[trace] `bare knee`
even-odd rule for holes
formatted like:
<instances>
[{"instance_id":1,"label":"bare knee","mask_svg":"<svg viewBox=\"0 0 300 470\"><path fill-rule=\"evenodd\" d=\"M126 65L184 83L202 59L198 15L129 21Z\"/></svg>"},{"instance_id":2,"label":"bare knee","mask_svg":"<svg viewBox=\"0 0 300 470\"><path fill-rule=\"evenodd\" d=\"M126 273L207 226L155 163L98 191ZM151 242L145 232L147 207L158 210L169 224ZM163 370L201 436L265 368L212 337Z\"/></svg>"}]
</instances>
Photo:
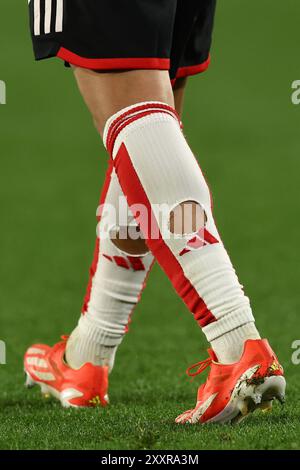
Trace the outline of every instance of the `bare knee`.
<instances>
[{"instance_id":1,"label":"bare knee","mask_svg":"<svg viewBox=\"0 0 300 470\"><path fill-rule=\"evenodd\" d=\"M168 71L152 70L139 70L110 72L100 73L90 70L78 67L74 67L74 73L80 91L88 108L90 111L95 125L99 133L103 135L104 126L108 118L117 112L129 106L140 102L153 101L160 101L174 107L174 97L170 82Z\"/></svg>"}]
</instances>

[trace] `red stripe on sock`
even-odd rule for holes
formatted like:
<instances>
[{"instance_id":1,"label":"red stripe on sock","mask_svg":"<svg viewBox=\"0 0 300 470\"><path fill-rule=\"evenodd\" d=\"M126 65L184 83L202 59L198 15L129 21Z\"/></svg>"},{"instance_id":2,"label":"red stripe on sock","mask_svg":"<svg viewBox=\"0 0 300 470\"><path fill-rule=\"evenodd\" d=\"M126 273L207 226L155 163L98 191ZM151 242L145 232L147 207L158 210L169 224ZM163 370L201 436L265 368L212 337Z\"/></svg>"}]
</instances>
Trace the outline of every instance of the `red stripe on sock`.
<instances>
[{"instance_id":1,"label":"red stripe on sock","mask_svg":"<svg viewBox=\"0 0 300 470\"><path fill-rule=\"evenodd\" d=\"M57 54L58 57L74 65L84 68L107 71L108 70L127 70L146 69L169 70L170 66L170 59L166 58L158 58L154 57L138 58L90 58L83 57L61 46Z\"/></svg>"},{"instance_id":2,"label":"red stripe on sock","mask_svg":"<svg viewBox=\"0 0 300 470\"><path fill-rule=\"evenodd\" d=\"M128 259L133 270L136 271L145 271L145 267L143 261L142 263L142 258L133 256L127 256Z\"/></svg>"},{"instance_id":3,"label":"red stripe on sock","mask_svg":"<svg viewBox=\"0 0 300 470\"><path fill-rule=\"evenodd\" d=\"M205 241L206 241L210 244L215 244L220 242L206 229L204 229L204 237Z\"/></svg>"},{"instance_id":4,"label":"red stripe on sock","mask_svg":"<svg viewBox=\"0 0 300 470\"><path fill-rule=\"evenodd\" d=\"M104 254L103 253L103 257L104 257L111 262L113 262L113 258L111 256Z\"/></svg>"},{"instance_id":5,"label":"red stripe on sock","mask_svg":"<svg viewBox=\"0 0 300 470\"><path fill-rule=\"evenodd\" d=\"M163 269L171 281L175 289L190 310L201 327L204 327L217 320L209 310L207 306L194 287L186 277L180 264L164 241L161 234L154 215L152 211L151 205L134 168L125 145L122 144L114 161L115 168L123 191L127 197L129 206L137 203L144 204L147 209L147 220L140 219L138 222L144 235L148 246ZM158 235L158 239L152 239L148 236L153 228ZM151 227L151 223L156 225Z\"/></svg>"},{"instance_id":6,"label":"red stripe on sock","mask_svg":"<svg viewBox=\"0 0 300 470\"><path fill-rule=\"evenodd\" d=\"M110 185L112 172L114 167L113 162L109 158L108 166L106 174L104 183L102 189L99 202L99 206L102 206L105 202L105 201L109 187ZM99 222L100 220L101 215L97 217Z\"/></svg>"},{"instance_id":7,"label":"red stripe on sock","mask_svg":"<svg viewBox=\"0 0 300 470\"><path fill-rule=\"evenodd\" d=\"M97 269L99 257L100 243L99 237L98 239L97 237L94 253L93 260L90 269L89 274L90 272L88 284L85 297L84 299L84 303L82 309L82 313L84 314L87 312L90 299L93 280L94 277Z\"/></svg>"},{"instance_id":8,"label":"red stripe on sock","mask_svg":"<svg viewBox=\"0 0 300 470\"><path fill-rule=\"evenodd\" d=\"M111 124L109 128L106 140L106 145L107 149L111 148L111 140L119 126L123 124L127 119L132 117L138 113L138 117L142 117L141 114L143 111L148 113L150 110L158 112L158 110L167 112L180 122L180 118L176 110L169 106L164 104L158 103L146 103L148 104L139 105L135 107L131 108L116 118ZM114 140L115 142L115 137Z\"/></svg>"},{"instance_id":9,"label":"red stripe on sock","mask_svg":"<svg viewBox=\"0 0 300 470\"><path fill-rule=\"evenodd\" d=\"M169 113L168 111L162 110L148 110L150 111L145 111L134 115L130 117L129 117L120 123L120 125L116 127L113 133L110 138L109 144L107 147L108 152L112 155L115 142L118 136L121 132L124 129L130 124L140 119L149 115L156 114L167 114L172 117L174 118L173 114Z\"/></svg>"},{"instance_id":10,"label":"red stripe on sock","mask_svg":"<svg viewBox=\"0 0 300 470\"><path fill-rule=\"evenodd\" d=\"M88 309L88 305L90 300L93 281L98 265L99 260L100 244L100 239L97 237L93 260L90 269L90 274L87 288L82 309L82 314L86 313ZM111 176L113 169L113 162L110 160L101 194L99 204L100 205L104 204L109 187L111 180ZM100 215L98 219L100 222Z\"/></svg>"},{"instance_id":11,"label":"red stripe on sock","mask_svg":"<svg viewBox=\"0 0 300 470\"><path fill-rule=\"evenodd\" d=\"M117 266L127 269L127 270L130 269L129 263L127 262L126 258L125 258L121 256L114 256L113 258Z\"/></svg>"}]
</instances>

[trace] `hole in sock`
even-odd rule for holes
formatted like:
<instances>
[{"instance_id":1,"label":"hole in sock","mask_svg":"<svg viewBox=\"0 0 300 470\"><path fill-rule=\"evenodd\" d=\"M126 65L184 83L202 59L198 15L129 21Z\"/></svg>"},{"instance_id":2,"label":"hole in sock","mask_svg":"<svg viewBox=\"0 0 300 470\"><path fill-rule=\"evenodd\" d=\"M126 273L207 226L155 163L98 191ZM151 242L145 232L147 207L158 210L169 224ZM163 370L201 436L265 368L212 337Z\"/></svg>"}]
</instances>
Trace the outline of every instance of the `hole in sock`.
<instances>
[{"instance_id":1,"label":"hole in sock","mask_svg":"<svg viewBox=\"0 0 300 470\"><path fill-rule=\"evenodd\" d=\"M174 234L181 235L186 235L198 232L199 230L204 229L207 219L205 211L201 205L195 201L189 200L183 202L179 204L172 210L170 214L169 225L170 232Z\"/></svg>"},{"instance_id":2,"label":"hole in sock","mask_svg":"<svg viewBox=\"0 0 300 470\"><path fill-rule=\"evenodd\" d=\"M139 227L135 226L130 226L128 227L117 227L110 230L110 238L113 244L121 251L125 254L130 255L143 256L149 253L149 251Z\"/></svg>"}]
</instances>

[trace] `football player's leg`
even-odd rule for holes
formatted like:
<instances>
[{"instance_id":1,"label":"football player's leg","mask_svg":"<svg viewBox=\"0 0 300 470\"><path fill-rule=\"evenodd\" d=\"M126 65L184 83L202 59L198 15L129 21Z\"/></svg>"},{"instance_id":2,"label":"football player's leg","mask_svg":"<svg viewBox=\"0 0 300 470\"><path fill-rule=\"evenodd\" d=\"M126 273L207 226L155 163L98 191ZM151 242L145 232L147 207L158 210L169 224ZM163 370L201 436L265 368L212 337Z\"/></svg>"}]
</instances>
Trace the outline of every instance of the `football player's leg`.
<instances>
[{"instance_id":1,"label":"football player's leg","mask_svg":"<svg viewBox=\"0 0 300 470\"><path fill-rule=\"evenodd\" d=\"M99 74L77 68L75 74L81 92L90 110L97 128L102 135L106 146L111 155L118 179L144 235L149 248L169 277L176 290L191 311L212 345L221 362L234 362L240 358L245 340L259 338L249 302L243 291L217 230L212 213L210 192L199 166L181 131L177 114L174 108L173 97L168 74L163 71L141 71L107 74Z\"/></svg>"},{"instance_id":2,"label":"football player's leg","mask_svg":"<svg viewBox=\"0 0 300 470\"><path fill-rule=\"evenodd\" d=\"M97 230L97 237L94 258L90 271L90 278L82 312L78 325L68 340L66 348L66 361L73 368L78 369L88 362L99 366L108 365L111 372L113 366L116 352L128 328L132 313L139 300L154 259L144 242L132 215L128 211L128 206L112 165L109 165L98 211L99 219Z\"/></svg>"},{"instance_id":3,"label":"football player's leg","mask_svg":"<svg viewBox=\"0 0 300 470\"><path fill-rule=\"evenodd\" d=\"M73 66L75 78L82 96L91 113L95 125L100 134L103 135L104 126L110 117L121 110L133 104L141 102L158 101L165 103L174 108L174 97L168 71L162 70L135 70L109 73L111 72L101 73L79 67Z\"/></svg>"},{"instance_id":4,"label":"football player's leg","mask_svg":"<svg viewBox=\"0 0 300 470\"><path fill-rule=\"evenodd\" d=\"M109 166L100 203L101 210L103 217L99 217L98 234L96 244L94 260L91 269L91 274L83 309L78 325L69 338L66 349L66 358L69 365L74 368L80 368L85 362L90 362L96 365L109 365L110 370L112 369L116 352L128 328L132 313L140 299L142 291L146 284L146 279L154 262L154 258L137 229L137 225L131 213L128 213L128 205L112 165ZM173 90L176 110L181 116L183 109L183 102L186 79L179 79ZM120 211L123 212L126 223L119 224Z\"/></svg>"},{"instance_id":5,"label":"football player's leg","mask_svg":"<svg viewBox=\"0 0 300 470\"><path fill-rule=\"evenodd\" d=\"M176 80L174 85L173 88L174 96L175 108L181 119L182 119L183 112L184 108L184 100L186 87L188 78L187 77L183 77Z\"/></svg>"}]
</instances>

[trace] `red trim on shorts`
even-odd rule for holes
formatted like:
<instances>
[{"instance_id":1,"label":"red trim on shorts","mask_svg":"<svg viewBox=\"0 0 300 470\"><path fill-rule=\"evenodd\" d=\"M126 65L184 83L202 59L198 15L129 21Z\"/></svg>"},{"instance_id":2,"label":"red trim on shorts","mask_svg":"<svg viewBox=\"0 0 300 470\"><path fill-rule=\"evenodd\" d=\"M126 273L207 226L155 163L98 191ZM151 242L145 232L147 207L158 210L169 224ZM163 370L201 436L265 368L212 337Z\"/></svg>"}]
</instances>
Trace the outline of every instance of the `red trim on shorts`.
<instances>
[{"instance_id":1,"label":"red trim on shorts","mask_svg":"<svg viewBox=\"0 0 300 470\"><path fill-rule=\"evenodd\" d=\"M94 277L98 267L100 248L100 238L96 238L96 244L92 264L90 268L90 275L83 306L82 309L82 314L85 314L87 312L90 299L91 295L92 286ZM104 185L101 194L99 204L100 205L104 204L107 194L111 180L111 176L113 169L113 165L110 159L105 179ZM98 217L99 222L101 217Z\"/></svg>"},{"instance_id":2,"label":"red trim on shorts","mask_svg":"<svg viewBox=\"0 0 300 470\"><path fill-rule=\"evenodd\" d=\"M166 58L93 58L87 58L80 56L69 50L61 46L57 54L58 57L73 65L88 69L101 70L136 69L147 69L170 70L170 59Z\"/></svg>"},{"instance_id":3,"label":"red trim on shorts","mask_svg":"<svg viewBox=\"0 0 300 470\"><path fill-rule=\"evenodd\" d=\"M114 260L117 266L128 270L130 269L130 267L128 263L126 258L121 256L113 256L113 260Z\"/></svg>"},{"instance_id":4,"label":"red trim on shorts","mask_svg":"<svg viewBox=\"0 0 300 470\"><path fill-rule=\"evenodd\" d=\"M210 55L207 60L204 62L200 64L191 66L180 67L177 71L176 75L176 79L180 78L194 75L206 71L210 64L211 60Z\"/></svg>"},{"instance_id":5,"label":"red trim on shorts","mask_svg":"<svg viewBox=\"0 0 300 470\"><path fill-rule=\"evenodd\" d=\"M146 239L147 245L171 281L178 294L182 299L193 314L195 319L202 328L215 321L216 319L196 290L184 273L180 264L167 245L164 241L152 210L151 205L132 163L125 145L122 144L114 161L114 166L124 193L127 197L129 206L134 205L137 201L147 207L147 220L139 220L141 229ZM151 239L149 235L154 228L154 232L159 237Z\"/></svg>"},{"instance_id":6,"label":"red trim on shorts","mask_svg":"<svg viewBox=\"0 0 300 470\"><path fill-rule=\"evenodd\" d=\"M211 56L209 55L208 59L202 63L200 64L190 66L180 67L177 71L175 79L171 80L172 86L174 86L176 82L177 79L195 75L203 72L207 70L210 64L211 60Z\"/></svg>"}]
</instances>

